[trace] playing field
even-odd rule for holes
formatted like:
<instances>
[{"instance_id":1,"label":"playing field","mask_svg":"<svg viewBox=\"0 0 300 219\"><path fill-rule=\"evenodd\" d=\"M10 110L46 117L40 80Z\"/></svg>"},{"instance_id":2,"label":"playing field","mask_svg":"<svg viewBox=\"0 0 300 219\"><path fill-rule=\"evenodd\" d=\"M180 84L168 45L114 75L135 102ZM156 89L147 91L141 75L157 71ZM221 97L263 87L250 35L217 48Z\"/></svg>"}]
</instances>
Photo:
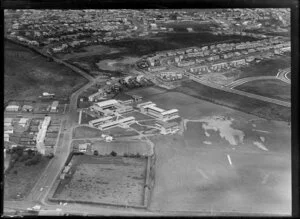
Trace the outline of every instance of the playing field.
<instances>
[{"instance_id":1,"label":"playing field","mask_svg":"<svg viewBox=\"0 0 300 219\"><path fill-rule=\"evenodd\" d=\"M291 99L291 85L279 80L275 79L272 80L268 79L269 80L258 80L250 82L248 82L239 86L235 87L235 89L264 96L268 97L285 101L290 101Z\"/></svg>"},{"instance_id":2,"label":"playing field","mask_svg":"<svg viewBox=\"0 0 300 219\"><path fill-rule=\"evenodd\" d=\"M140 158L105 157L102 157L83 155L82 155L72 157L72 166L71 170L72 174L71 178L66 179L62 181L54 195L54 198L75 200L82 201L89 201L103 203L107 203L129 205L143 205L144 186L146 173L146 167L147 163L145 158Z\"/></svg>"},{"instance_id":3,"label":"playing field","mask_svg":"<svg viewBox=\"0 0 300 219\"><path fill-rule=\"evenodd\" d=\"M174 211L202 211L208 214L233 213L279 213L290 214L291 207L291 130L286 122L279 122L263 119L253 115L215 104L175 91L171 91L163 93L158 92L145 98L144 101L153 101L160 107L166 109L177 108L182 119L181 126L185 132L172 136L163 136L149 137L155 145L156 161L155 170L155 186L152 194L150 208L151 210Z\"/></svg>"}]
</instances>

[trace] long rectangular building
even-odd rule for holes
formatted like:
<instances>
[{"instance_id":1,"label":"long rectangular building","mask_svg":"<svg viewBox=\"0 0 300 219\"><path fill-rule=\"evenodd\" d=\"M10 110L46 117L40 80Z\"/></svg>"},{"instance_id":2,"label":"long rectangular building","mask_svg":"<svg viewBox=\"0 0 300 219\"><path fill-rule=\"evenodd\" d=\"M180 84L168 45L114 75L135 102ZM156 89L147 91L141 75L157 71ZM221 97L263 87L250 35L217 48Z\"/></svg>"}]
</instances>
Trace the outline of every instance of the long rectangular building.
<instances>
[{"instance_id":1,"label":"long rectangular building","mask_svg":"<svg viewBox=\"0 0 300 219\"><path fill-rule=\"evenodd\" d=\"M158 107L157 107L155 103L151 102L145 102L147 103L142 103L137 105L138 109L139 107L141 112L142 113L153 116L163 121L171 120L172 119L179 118L178 110L176 109L165 110Z\"/></svg>"},{"instance_id":2,"label":"long rectangular building","mask_svg":"<svg viewBox=\"0 0 300 219\"><path fill-rule=\"evenodd\" d=\"M113 120L114 117L110 116L106 117L105 117L89 121L89 125L92 126L97 126L108 122Z\"/></svg>"},{"instance_id":3,"label":"long rectangular building","mask_svg":"<svg viewBox=\"0 0 300 219\"><path fill-rule=\"evenodd\" d=\"M135 118L131 116L132 117L129 117L121 119L106 123L99 125L99 127L97 127L101 130L105 130L116 127L117 126L127 124L135 121Z\"/></svg>"}]
</instances>

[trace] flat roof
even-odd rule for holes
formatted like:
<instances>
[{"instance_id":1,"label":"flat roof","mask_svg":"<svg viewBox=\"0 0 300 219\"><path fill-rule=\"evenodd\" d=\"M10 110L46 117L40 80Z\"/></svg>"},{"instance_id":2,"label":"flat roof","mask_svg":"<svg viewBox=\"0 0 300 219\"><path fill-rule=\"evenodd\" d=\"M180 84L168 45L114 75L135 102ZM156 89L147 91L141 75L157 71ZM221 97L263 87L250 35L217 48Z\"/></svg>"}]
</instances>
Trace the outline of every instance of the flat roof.
<instances>
[{"instance_id":1,"label":"flat roof","mask_svg":"<svg viewBox=\"0 0 300 219\"><path fill-rule=\"evenodd\" d=\"M4 123L11 123L13 119L14 118L4 118Z\"/></svg>"},{"instance_id":2,"label":"flat roof","mask_svg":"<svg viewBox=\"0 0 300 219\"><path fill-rule=\"evenodd\" d=\"M100 107L104 107L110 105L118 104L118 101L114 99L109 100L103 101L96 103L96 105Z\"/></svg>"},{"instance_id":3,"label":"flat roof","mask_svg":"<svg viewBox=\"0 0 300 219\"><path fill-rule=\"evenodd\" d=\"M146 107L149 108L153 110L161 113L165 112L166 111L153 105L150 105Z\"/></svg>"},{"instance_id":4,"label":"flat roof","mask_svg":"<svg viewBox=\"0 0 300 219\"><path fill-rule=\"evenodd\" d=\"M176 109L173 109L169 110L162 112L162 115L165 115L178 112L178 110Z\"/></svg>"},{"instance_id":5,"label":"flat roof","mask_svg":"<svg viewBox=\"0 0 300 219\"><path fill-rule=\"evenodd\" d=\"M172 122L170 123L158 120L156 123L157 124L158 124L166 128L177 126L178 126L178 123L174 122Z\"/></svg>"},{"instance_id":6,"label":"flat roof","mask_svg":"<svg viewBox=\"0 0 300 219\"><path fill-rule=\"evenodd\" d=\"M135 120L136 119L132 116L131 116L129 117L128 117L114 121L104 124L100 125L100 127L112 126L113 125L129 121L131 120Z\"/></svg>"},{"instance_id":7,"label":"flat roof","mask_svg":"<svg viewBox=\"0 0 300 219\"><path fill-rule=\"evenodd\" d=\"M139 107L147 105L154 104L155 105L153 102L149 101L148 102L144 102L136 105L138 106L136 107Z\"/></svg>"},{"instance_id":8,"label":"flat roof","mask_svg":"<svg viewBox=\"0 0 300 219\"><path fill-rule=\"evenodd\" d=\"M108 120L114 118L111 116L107 116L109 117L98 118L100 119L91 120L90 123L95 123Z\"/></svg>"}]
</instances>

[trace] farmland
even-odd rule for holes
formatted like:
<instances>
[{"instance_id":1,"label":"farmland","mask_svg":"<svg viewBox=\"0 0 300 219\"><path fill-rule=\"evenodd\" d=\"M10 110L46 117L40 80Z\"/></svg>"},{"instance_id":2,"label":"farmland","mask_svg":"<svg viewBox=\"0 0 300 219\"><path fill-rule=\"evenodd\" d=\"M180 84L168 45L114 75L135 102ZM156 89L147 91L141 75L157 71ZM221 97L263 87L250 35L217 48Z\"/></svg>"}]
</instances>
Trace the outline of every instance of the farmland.
<instances>
[{"instance_id":1,"label":"farmland","mask_svg":"<svg viewBox=\"0 0 300 219\"><path fill-rule=\"evenodd\" d=\"M4 79L4 100L7 101L11 99L18 99L35 100L44 92L55 93L57 97L69 97L71 93L87 82L87 80L76 73L63 66L53 62L49 62L44 58L28 49L10 42L5 41L5 50L4 72L5 70Z\"/></svg>"},{"instance_id":2,"label":"farmland","mask_svg":"<svg viewBox=\"0 0 300 219\"><path fill-rule=\"evenodd\" d=\"M291 97L291 86L288 84L279 80L275 79L273 80L259 80L246 83L236 87L235 89L264 96L268 97L285 101L290 101Z\"/></svg>"},{"instance_id":3,"label":"farmland","mask_svg":"<svg viewBox=\"0 0 300 219\"><path fill-rule=\"evenodd\" d=\"M105 203L129 205L143 205L144 186L146 173L146 159L142 158L103 157L83 155L79 156L74 156L71 161L72 165L71 170L72 174L70 178L67 178L61 182L54 195L54 198L63 199L69 199L81 201L89 201L101 203Z\"/></svg>"}]
</instances>

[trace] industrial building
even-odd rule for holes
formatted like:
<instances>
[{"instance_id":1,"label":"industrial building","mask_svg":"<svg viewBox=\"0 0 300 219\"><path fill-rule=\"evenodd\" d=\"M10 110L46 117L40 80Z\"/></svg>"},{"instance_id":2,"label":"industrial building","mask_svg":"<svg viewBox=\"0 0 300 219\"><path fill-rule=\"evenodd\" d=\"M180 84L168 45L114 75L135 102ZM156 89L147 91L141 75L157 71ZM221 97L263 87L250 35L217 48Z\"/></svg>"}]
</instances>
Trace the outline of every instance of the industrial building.
<instances>
[{"instance_id":1,"label":"industrial building","mask_svg":"<svg viewBox=\"0 0 300 219\"><path fill-rule=\"evenodd\" d=\"M141 113L142 113L153 116L163 121L167 121L170 120L180 117L177 109L165 110L157 107L155 103L151 102L145 102L147 103L142 103L137 105L137 108L139 108Z\"/></svg>"},{"instance_id":2,"label":"industrial building","mask_svg":"<svg viewBox=\"0 0 300 219\"><path fill-rule=\"evenodd\" d=\"M174 122L169 123L167 122L161 121L157 121L155 125L157 127L160 129L161 133L162 134L167 135L165 134L170 134L175 133L180 130L178 123Z\"/></svg>"}]
</instances>

